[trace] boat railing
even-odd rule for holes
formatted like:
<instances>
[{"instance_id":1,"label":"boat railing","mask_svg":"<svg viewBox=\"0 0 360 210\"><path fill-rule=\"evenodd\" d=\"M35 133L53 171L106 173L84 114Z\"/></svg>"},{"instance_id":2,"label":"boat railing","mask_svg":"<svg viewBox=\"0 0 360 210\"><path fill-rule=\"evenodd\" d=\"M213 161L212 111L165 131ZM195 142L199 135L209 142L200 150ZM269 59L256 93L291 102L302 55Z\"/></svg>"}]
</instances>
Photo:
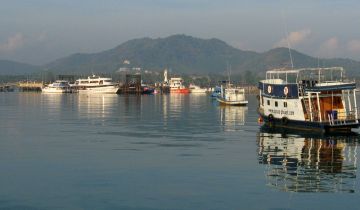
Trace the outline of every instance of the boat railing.
<instances>
[{"instance_id":1,"label":"boat railing","mask_svg":"<svg viewBox=\"0 0 360 210\"><path fill-rule=\"evenodd\" d=\"M343 111L338 111L336 110L327 112L324 120L322 121L327 122L331 125L344 125L348 124L357 123L358 122L358 118L357 116L359 112L359 109L353 109L350 111L351 110Z\"/></svg>"}]
</instances>

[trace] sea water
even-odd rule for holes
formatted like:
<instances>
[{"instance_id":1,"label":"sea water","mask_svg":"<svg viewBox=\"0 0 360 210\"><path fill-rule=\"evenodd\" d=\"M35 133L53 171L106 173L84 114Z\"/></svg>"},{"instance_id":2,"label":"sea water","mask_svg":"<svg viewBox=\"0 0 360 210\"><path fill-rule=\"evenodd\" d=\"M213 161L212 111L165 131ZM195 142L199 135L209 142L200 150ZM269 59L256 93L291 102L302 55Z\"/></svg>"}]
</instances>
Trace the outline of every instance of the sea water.
<instances>
[{"instance_id":1,"label":"sea water","mask_svg":"<svg viewBox=\"0 0 360 210\"><path fill-rule=\"evenodd\" d=\"M13 93L0 93L0 209L122 209L139 210L172 209L176 210L197 209L354 209L360 208L359 193L359 183L358 143L359 137L355 134L347 136L323 136L299 132L277 131L265 129L258 124L257 103L255 95L248 96L249 104L245 107L223 107L207 95L180 94L162 95L97 95L75 94Z\"/></svg>"}]
</instances>

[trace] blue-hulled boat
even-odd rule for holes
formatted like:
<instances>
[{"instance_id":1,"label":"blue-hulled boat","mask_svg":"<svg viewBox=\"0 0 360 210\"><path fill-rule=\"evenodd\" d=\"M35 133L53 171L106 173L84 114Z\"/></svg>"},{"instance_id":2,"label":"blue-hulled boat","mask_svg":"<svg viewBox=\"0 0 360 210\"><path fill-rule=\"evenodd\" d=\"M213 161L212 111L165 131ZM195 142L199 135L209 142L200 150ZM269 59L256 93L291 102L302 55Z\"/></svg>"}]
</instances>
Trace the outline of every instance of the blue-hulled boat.
<instances>
[{"instance_id":1,"label":"blue-hulled boat","mask_svg":"<svg viewBox=\"0 0 360 210\"><path fill-rule=\"evenodd\" d=\"M345 72L343 68L339 67L332 67L330 68L308 68L292 70L280 69L271 70L266 72L266 79L260 81L258 87L260 91L259 104L258 112L266 124L277 127L285 127L306 130L315 130L323 132L350 132L352 128L359 128L359 121L358 110L355 91L356 87L355 81L350 81L345 79Z\"/></svg>"}]
</instances>

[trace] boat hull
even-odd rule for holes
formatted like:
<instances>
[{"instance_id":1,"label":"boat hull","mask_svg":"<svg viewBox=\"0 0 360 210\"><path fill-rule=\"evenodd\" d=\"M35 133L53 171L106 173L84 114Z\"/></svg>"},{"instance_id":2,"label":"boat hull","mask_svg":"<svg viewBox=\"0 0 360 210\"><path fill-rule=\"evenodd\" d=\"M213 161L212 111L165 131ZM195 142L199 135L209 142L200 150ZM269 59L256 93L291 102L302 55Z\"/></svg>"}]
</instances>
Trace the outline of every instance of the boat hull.
<instances>
[{"instance_id":1,"label":"boat hull","mask_svg":"<svg viewBox=\"0 0 360 210\"><path fill-rule=\"evenodd\" d=\"M170 89L170 93L181 93L186 94L190 92L189 89L183 88L181 89Z\"/></svg>"},{"instance_id":2,"label":"boat hull","mask_svg":"<svg viewBox=\"0 0 360 210\"><path fill-rule=\"evenodd\" d=\"M282 119L271 117L273 116L266 116L260 113L259 113L265 124L270 127L279 128L284 128L301 131L307 131L325 133L346 133L350 132L352 128L358 128L360 125L359 120L350 120L345 123L332 125L328 122L313 122L307 121L293 120L286 118L280 118Z\"/></svg>"},{"instance_id":3,"label":"boat hull","mask_svg":"<svg viewBox=\"0 0 360 210\"><path fill-rule=\"evenodd\" d=\"M191 88L190 93L197 94L206 94L208 92L207 89L192 89Z\"/></svg>"},{"instance_id":4,"label":"boat hull","mask_svg":"<svg viewBox=\"0 0 360 210\"><path fill-rule=\"evenodd\" d=\"M221 98L217 98L217 101L222 105L238 106L246 106L248 103L248 101L227 101Z\"/></svg>"},{"instance_id":5,"label":"boat hull","mask_svg":"<svg viewBox=\"0 0 360 210\"><path fill-rule=\"evenodd\" d=\"M87 87L84 89L79 89L79 93L83 93L90 94L92 93L97 94L116 94L119 89L117 86L105 86L101 87Z\"/></svg>"},{"instance_id":6,"label":"boat hull","mask_svg":"<svg viewBox=\"0 0 360 210\"><path fill-rule=\"evenodd\" d=\"M66 89L50 88L43 88L42 91L44 93L70 93L73 91L70 89Z\"/></svg>"}]
</instances>

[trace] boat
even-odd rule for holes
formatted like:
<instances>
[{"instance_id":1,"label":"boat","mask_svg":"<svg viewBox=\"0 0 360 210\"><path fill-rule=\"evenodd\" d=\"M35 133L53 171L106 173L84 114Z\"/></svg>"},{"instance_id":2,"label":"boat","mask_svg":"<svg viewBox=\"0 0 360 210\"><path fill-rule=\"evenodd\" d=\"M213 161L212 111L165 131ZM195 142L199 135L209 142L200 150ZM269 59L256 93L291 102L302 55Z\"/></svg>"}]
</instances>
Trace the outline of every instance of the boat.
<instances>
[{"instance_id":1,"label":"boat","mask_svg":"<svg viewBox=\"0 0 360 210\"><path fill-rule=\"evenodd\" d=\"M217 97L217 101L221 104L224 105L243 106L247 105L248 101L246 100L245 99L245 89L236 87L234 87L230 84L227 84L225 88L222 84L221 87L221 89L220 96Z\"/></svg>"},{"instance_id":2,"label":"boat","mask_svg":"<svg viewBox=\"0 0 360 210\"><path fill-rule=\"evenodd\" d=\"M116 83L112 82L112 78L100 77L101 76L92 75L85 79L79 79L75 81L75 83L74 87L76 87L79 91L79 93L111 93L116 94L119 89L118 85Z\"/></svg>"},{"instance_id":3,"label":"boat","mask_svg":"<svg viewBox=\"0 0 360 210\"><path fill-rule=\"evenodd\" d=\"M338 132L351 132L351 128L359 128L359 123L356 99L356 85L355 81L350 81L345 78L345 70L341 67L330 67L328 68L311 68L293 69L289 70L285 69L276 69L267 71L265 80L261 80L258 85L259 93L259 103L258 112L265 123L272 127L280 127L306 130L319 131L323 133Z\"/></svg>"},{"instance_id":4,"label":"boat","mask_svg":"<svg viewBox=\"0 0 360 210\"><path fill-rule=\"evenodd\" d=\"M216 98L220 96L221 92L221 87L220 86L216 86L211 94L212 99L213 98Z\"/></svg>"},{"instance_id":5,"label":"boat","mask_svg":"<svg viewBox=\"0 0 360 210\"><path fill-rule=\"evenodd\" d=\"M175 77L177 78L171 78L169 83L170 85L169 84L170 89L170 93L188 93L190 92L188 88L186 88L183 84L183 79L179 77Z\"/></svg>"},{"instance_id":6,"label":"boat","mask_svg":"<svg viewBox=\"0 0 360 210\"><path fill-rule=\"evenodd\" d=\"M190 83L189 88L190 93L207 93L208 91L208 89L206 88L202 88L199 86L192 84L191 85Z\"/></svg>"},{"instance_id":7,"label":"boat","mask_svg":"<svg viewBox=\"0 0 360 210\"><path fill-rule=\"evenodd\" d=\"M48 85L41 89L43 93L70 93L75 91L71 88L71 87L68 81L62 80L56 80L56 81Z\"/></svg>"},{"instance_id":8,"label":"boat","mask_svg":"<svg viewBox=\"0 0 360 210\"><path fill-rule=\"evenodd\" d=\"M141 87L142 91L140 92L143 94L154 94L155 92L155 88L151 87L147 85L142 84Z\"/></svg>"}]
</instances>

